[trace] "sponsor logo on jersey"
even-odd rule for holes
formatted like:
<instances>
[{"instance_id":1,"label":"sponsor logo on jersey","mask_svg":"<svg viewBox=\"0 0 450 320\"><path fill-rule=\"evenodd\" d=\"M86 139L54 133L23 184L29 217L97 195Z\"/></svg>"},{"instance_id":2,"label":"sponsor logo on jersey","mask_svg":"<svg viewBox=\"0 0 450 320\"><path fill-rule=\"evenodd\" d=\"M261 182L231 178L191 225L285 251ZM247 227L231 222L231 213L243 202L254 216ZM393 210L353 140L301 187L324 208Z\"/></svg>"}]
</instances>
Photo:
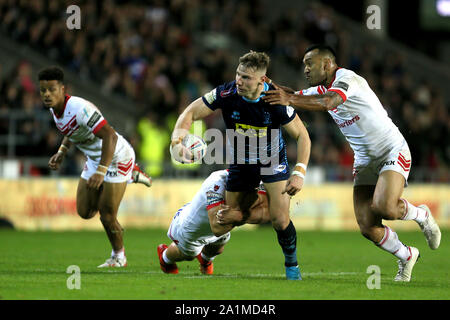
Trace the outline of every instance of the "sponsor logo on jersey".
<instances>
[{"instance_id":1,"label":"sponsor logo on jersey","mask_svg":"<svg viewBox=\"0 0 450 320\"><path fill-rule=\"evenodd\" d=\"M294 113L294 111L295 111L293 107L289 106L287 106L286 109L287 114L290 118Z\"/></svg>"},{"instance_id":2,"label":"sponsor logo on jersey","mask_svg":"<svg viewBox=\"0 0 450 320\"><path fill-rule=\"evenodd\" d=\"M89 115L86 109L87 108L83 108L83 118L86 117L90 116Z\"/></svg>"},{"instance_id":3,"label":"sponsor logo on jersey","mask_svg":"<svg viewBox=\"0 0 450 320\"><path fill-rule=\"evenodd\" d=\"M91 117L87 123L87 126L91 128L96 124L101 117L101 116L96 110L93 115Z\"/></svg>"},{"instance_id":4,"label":"sponsor logo on jersey","mask_svg":"<svg viewBox=\"0 0 450 320\"><path fill-rule=\"evenodd\" d=\"M346 91L348 90L349 86L347 83L340 81L337 82L332 85L333 88L340 88Z\"/></svg>"},{"instance_id":5,"label":"sponsor logo on jersey","mask_svg":"<svg viewBox=\"0 0 450 320\"><path fill-rule=\"evenodd\" d=\"M390 161L385 161L381 163L378 167L378 171L379 170L385 166L390 166L395 165L395 160L388 160Z\"/></svg>"},{"instance_id":6,"label":"sponsor logo on jersey","mask_svg":"<svg viewBox=\"0 0 450 320\"><path fill-rule=\"evenodd\" d=\"M280 173L285 171L286 167L286 165L277 165L279 166L273 169L274 173Z\"/></svg>"},{"instance_id":7,"label":"sponsor logo on jersey","mask_svg":"<svg viewBox=\"0 0 450 320\"><path fill-rule=\"evenodd\" d=\"M118 176L118 172L116 171L107 171L106 176L111 177L116 177Z\"/></svg>"},{"instance_id":8,"label":"sponsor logo on jersey","mask_svg":"<svg viewBox=\"0 0 450 320\"><path fill-rule=\"evenodd\" d=\"M219 185L215 185L214 187L214 191L218 191L220 187Z\"/></svg>"},{"instance_id":9,"label":"sponsor logo on jersey","mask_svg":"<svg viewBox=\"0 0 450 320\"><path fill-rule=\"evenodd\" d=\"M267 127L259 127L246 124L235 123L235 131L240 134L251 137L265 137L267 134Z\"/></svg>"},{"instance_id":10,"label":"sponsor logo on jersey","mask_svg":"<svg viewBox=\"0 0 450 320\"><path fill-rule=\"evenodd\" d=\"M230 90L224 90L220 92L220 96L223 98L229 95L233 92L233 89L228 89Z\"/></svg>"},{"instance_id":11,"label":"sponsor logo on jersey","mask_svg":"<svg viewBox=\"0 0 450 320\"><path fill-rule=\"evenodd\" d=\"M231 114L231 118L236 119L234 120L239 120L240 118L240 113L237 111L233 111L232 116Z\"/></svg>"},{"instance_id":12,"label":"sponsor logo on jersey","mask_svg":"<svg viewBox=\"0 0 450 320\"><path fill-rule=\"evenodd\" d=\"M356 116L351 119L352 120L347 120L343 122L339 122L338 120L334 119L337 124L339 128L343 128L349 126L353 124L357 121L361 119L360 118L357 114Z\"/></svg>"}]
</instances>

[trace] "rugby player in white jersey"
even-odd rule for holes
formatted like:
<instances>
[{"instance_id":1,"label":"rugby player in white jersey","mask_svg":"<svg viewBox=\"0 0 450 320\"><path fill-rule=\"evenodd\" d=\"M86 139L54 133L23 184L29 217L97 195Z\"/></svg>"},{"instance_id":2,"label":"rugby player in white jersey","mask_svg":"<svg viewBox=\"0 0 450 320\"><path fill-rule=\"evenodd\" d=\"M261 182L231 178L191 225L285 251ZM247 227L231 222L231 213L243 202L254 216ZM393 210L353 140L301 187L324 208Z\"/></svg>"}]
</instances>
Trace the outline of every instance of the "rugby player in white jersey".
<instances>
[{"instance_id":1,"label":"rugby player in white jersey","mask_svg":"<svg viewBox=\"0 0 450 320\"><path fill-rule=\"evenodd\" d=\"M175 262L198 259L200 263L200 271L204 274L213 275L213 259L224 251L224 246L230 238L230 232L233 227L246 223L255 224L267 223L271 221L269 211L268 200L262 183L259 188L248 192L241 199L242 211L233 209L225 205L226 180L229 174L227 170L221 170L212 173L203 183L191 202L187 204L177 211L170 225L167 235L173 241L170 245L160 244L157 249L161 270L166 273L178 274L178 268Z\"/></svg>"},{"instance_id":2,"label":"rugby player in white jersey","mask_svg":"<svg viewBox=\"0 0 450 320\"><path fill-rule=\"evenodd\" d=\"M354 188L353 195L355 216L363 236L372 241L379 247L397 256L399 268L394 281L410 281L412 269L419 256L419 252L417 248L403 244L392 229L382 224L382 220L414 220L420 225L430 249L437 249L440 243L441 232L431 213L430 209L425 205L414 206L405 199L401 198L411 167L411 155L407 142L391 120L377 97L368 84L366 80L352 71L337 66L333 49L325 45L313 45L306 50L303 60L305 67L304 72L310 88L296 92L290 88L274 85L276 90L266 91L264 99L272 104L290 105L297 110L327 111L336 123L354 151Z\"/></svg>"},{"instance_id":3,"label":"rugby player in white jersey","mask_svg":"<svg viewBox=\"0 0 450 320\"><path fill-rule=\"evenodd\" d=\"M135 163L135 154L131 145L107 123L97 106L82 98L65 94L64 73L59 67L48 67L39 72L38 76L41 98L45 107L50 110L57 127L64 136L58 151L50 159L48 165L51 170L58 170L72 144L76 146L86 157L86 162L78 184L76 200L77 210L80 217L84 219L89 219L93 217L99 212L101 221L112 247L111 257L97 267L125 267L127 263L123 241L123 230L117 219L117 215L119 206L129 182L142 183L148 187L151 187L151 178L141 171Z\"/></svg>"}]
</instances>

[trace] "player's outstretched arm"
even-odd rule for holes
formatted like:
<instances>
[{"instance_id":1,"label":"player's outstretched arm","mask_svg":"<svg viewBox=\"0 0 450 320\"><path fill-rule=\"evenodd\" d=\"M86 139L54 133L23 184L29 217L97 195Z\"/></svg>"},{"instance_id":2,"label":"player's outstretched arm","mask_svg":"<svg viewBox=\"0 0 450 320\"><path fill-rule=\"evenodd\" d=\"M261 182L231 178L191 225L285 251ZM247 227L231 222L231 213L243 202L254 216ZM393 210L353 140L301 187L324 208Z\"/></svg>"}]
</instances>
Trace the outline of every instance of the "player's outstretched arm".
<instances>
[{"instance_id":1,"label":"player's outstretched arm","mask_svg":"<svg viewBox=\"0 0 450 320\"><path fill-rule=\"evenodd\" d=\"M288 180L285 189L283 193L288 193L288 195L293 196L302 189L303 184L306 172L306 168L309 161L311 145L311 141L307 130L300 118L296 115L294 119L287 124L283 126L291 137L297 141L297 162L291 176Z\"/></svg>"},{"instance_id":2,"label":"player's outstretched arm","mask_svg":"<svg viewBox=\"0 0 450 320\"><path fill-rule=\"evenodd\" d=\"M106 123L95 135L102 139L102 143L101 160L96 172L90 177L86 185L91 188L99 189L103 181L108 168L112 161L114 153L118 138L116 133L114 129L110 125Z\"/></svg>"},{"instance_id":3,"label":"player's outstretched arm","mask_svg":"<svg viewBox=\"0 0 450 320\"><path fill-rule=\"evenodd\" d=\"M277 86L284 91L288 93L293 93L291 94L295 93L295 89L294 91L293 89L286 86L279 85L274 83L271 79L266 76L264 76L265 78L265 82L269 84L273 84L275 87L275 85Z\"/></svg>"},{"instance_id":4,"label":"player's outstretched arm","mask_svg":"<svg viewBox=\"0 0 450 320\"><path fill-rule=\"evenodd\" d=\"M58 170L64 159L66 154L70 148L72 144L68 138L64 136L63 140L56 154L53 155L50 159L48 163L49 168L53 170Z\"/></svg>"},{"instance_id":5,"label":"player's outstretched arm","mask_svg":"<svg viewBox=\"0 0 450 320\"><path fill-rule=\"evenodd\" d=\"M264 91L265 96L261 98L272 105L288 105L293 107L298 110L317 111L327 111L332 109L338 106L344 102L342 98L338 93L331 91L326 92L325 94L319 95L310 95L306 96L293 93L289 93L285 91L275 84L274 83L275 90Z\"/></svg>"}]
</instances>

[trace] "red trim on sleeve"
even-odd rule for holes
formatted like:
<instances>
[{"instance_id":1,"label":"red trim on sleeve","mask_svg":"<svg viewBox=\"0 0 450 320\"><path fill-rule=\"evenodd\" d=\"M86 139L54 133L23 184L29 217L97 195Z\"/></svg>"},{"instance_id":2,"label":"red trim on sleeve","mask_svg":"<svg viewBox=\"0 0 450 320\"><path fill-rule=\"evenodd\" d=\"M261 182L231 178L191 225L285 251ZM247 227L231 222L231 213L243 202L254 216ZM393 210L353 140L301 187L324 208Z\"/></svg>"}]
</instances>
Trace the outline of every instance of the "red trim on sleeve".
<instances>
[{"instance_id":1,"label":"red trim on sleeve","mask_svg":"<svg viewBox=\"0 0 450 320\"><path fill-rule=\"evenodd\" d=\"M345 93L340 90L336 89L330 89L327 91L332 91L338 93L341 97L343 100L344 103L347 99L346 95L345 94Z\"/></svg>"},{"instance_id":2,"label":"red trim on sleeve","mask_svg":"<svg viewBox=\"0 0 450 320\"><path fill-rule=\"evenodd\" d=\"M107 124L107 122L104 118L93 130L94 135L95 134L106 124Z\"/></svg>"},{"instance_id":3,"label":"red trim on sleeve","mask_svg":"<svg viewBox=\"0 0 450 320\"><path fill-rule=\"evenodd\" d=\"M323 92L321 87L319 85L317 88L318 93L322 95L324 92Z\"/></svg>"},{"instance_id":4,"label":"red trim on sleeve","mask_svg":"<svg viewBox=\"0 0 450 320\"><path fill-rule=\"evenodd\" d=\"M226 202L223 200L209 205L205 208L208 210L210 210L210 209L215 207L221 204L223 204Z\"/></svg>"}]
</instances>

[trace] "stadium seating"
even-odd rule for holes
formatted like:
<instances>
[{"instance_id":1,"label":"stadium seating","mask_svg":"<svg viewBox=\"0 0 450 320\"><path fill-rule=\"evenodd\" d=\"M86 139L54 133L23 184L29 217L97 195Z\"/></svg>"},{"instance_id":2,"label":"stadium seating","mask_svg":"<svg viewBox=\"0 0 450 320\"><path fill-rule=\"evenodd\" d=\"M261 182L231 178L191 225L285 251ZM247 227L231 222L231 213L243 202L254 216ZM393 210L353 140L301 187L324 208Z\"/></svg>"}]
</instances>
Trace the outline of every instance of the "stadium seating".
<instances>
[{"instance_id":1,"label":"stadium seating","mask_svg":"<svg viewBox=\"0 0 450 320\"><path fill-rule=\"evenodd\" d=\"M48 57L83 78L99 83L103 95L114 94L121 95L134 103L133 118L134 124L151 112L158 124L165 124L191 101L217 85L234 78L236 58L250 49L265 51L271 55L273 67L268 71L274 80L293 86L304 87L300 58L305 48L312 42L326 41L337 48L340 64L354 70L366 78L409 143L413 156L415 168L411 173L411 181L448 182L449 144L448 137L450 124L448 112L449 100L445 101L444 93L427 78L416 78L406 67L403 52L395 51L376 57L373 45L353 46L349 41L349 35L338 22L338 15L327 7L312 5L303 10L281 13L269 19L270 11L262 9L262 1L158 1L151 5L121 1L79 1L84 18L81 30L68 32L61 17L65 14L64 1L36 1L4 2L0 4L0 33L13 41L26 44L33 50ZM27 156L48 157L58 144L57 133L48 124L51 119L42 113L35 79L29 76L36 72L31 64L22 62L6 73L5 65L0 65L0 155L10 157ZM313 144L310 165L326 168L325 179L329 181L351 181L352 153L327 114L302 113L300 118L307 123ZM131 139L139 153L139 134L135 130L122 133ZM207 126L223 128L220 117L207 118ZM293 70L297 78L285 78L280 70ZM35 114L32 121L26 121L13 114ZM167 152L166 176L173 174ZM43 167L26 173L49 174ZM245 52L236 52L230 42L239 44ZM14 148L8 141L10 135L16 136ZM292 163L296 155L290 151ZM63 174L79 174L75 171Z\"/></svg>"}]
</instances>

